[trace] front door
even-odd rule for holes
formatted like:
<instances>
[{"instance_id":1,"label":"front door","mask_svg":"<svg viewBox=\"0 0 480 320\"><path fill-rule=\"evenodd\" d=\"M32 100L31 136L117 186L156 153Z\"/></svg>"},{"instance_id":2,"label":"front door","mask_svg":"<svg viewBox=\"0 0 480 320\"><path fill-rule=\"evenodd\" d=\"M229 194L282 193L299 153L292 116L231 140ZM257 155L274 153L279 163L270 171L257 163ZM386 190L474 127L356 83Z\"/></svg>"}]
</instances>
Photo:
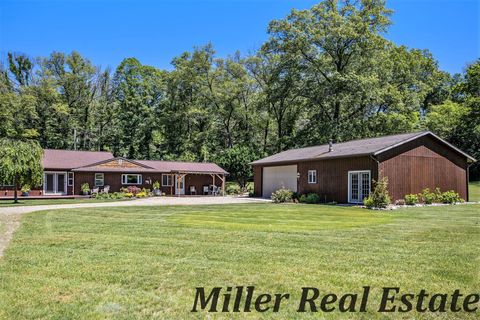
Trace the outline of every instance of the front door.
<instances>
[{"instance_id":1,"label":"front door","mask_svg":"<svg viewBox=\"0 0 480 320\"><path fill-rule=\"evenodd\" d=\"M64 172L46 172L44 175L44 194L49 195L63 195L67 193L67 188L66 183L67 185L66 175L68 175Z\"/></svg>"},{"instance_id":2,"label":"front door","mask_svg":"<svg viewBox=\"0 0 480 320\"><path fill-rule=\"evenodd\" d=\"M348 198L348 202L353 203L363 203L363 199L369 196L371 184L370 183L370 171L351 171L349 173Z\"/></svg>"},{"instance_id":3,"label":"front door","mask_svg":"<svg viewBox=\"0 0 480 320\"><path fill-rule=\"evenodd\" d=\"M185 193L185 176L183 175L175 175L175 194L180 195L184 195Z\"/></svg>"}]
</instances>

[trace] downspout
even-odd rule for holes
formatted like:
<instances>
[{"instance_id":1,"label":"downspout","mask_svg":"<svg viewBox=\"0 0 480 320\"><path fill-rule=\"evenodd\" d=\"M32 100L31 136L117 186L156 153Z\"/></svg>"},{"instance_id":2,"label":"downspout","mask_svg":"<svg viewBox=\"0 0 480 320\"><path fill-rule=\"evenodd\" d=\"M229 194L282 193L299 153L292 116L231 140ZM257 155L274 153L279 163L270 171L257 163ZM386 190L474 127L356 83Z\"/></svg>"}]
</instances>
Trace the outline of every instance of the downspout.
<instances>
[{"instance_id":1,"label":"downspout","mask_svg":"<svg viewBox=\"0 0 480 320\"><path fill-rule=\"evenodd\" d=\"M380 161L378 161L373 155L369 155L371 156L369 157L377 163L377 181L380 180Z\"/></svg>"}]
</instances>

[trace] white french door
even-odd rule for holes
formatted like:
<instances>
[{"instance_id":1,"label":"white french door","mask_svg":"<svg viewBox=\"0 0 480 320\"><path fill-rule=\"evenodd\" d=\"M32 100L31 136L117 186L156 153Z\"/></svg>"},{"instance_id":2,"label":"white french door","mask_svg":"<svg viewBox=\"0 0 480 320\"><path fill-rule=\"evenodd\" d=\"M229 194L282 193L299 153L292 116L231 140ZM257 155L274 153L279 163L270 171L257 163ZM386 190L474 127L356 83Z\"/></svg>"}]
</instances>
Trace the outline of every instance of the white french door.
<instances>
[{"instance_id":1,"label":"white french door","mask_svg":"<svg viewBox=\"0 0 480 320\"><path fill-rule=\"evenodd\" d=\"M348 203L363 203L363 199L369 196L370 192L371 184L370 171L348 171Z\"/></svg>"},{"instance_id":2,"label":"white french door","mask_svg":"<svg viewBox=\"0 0 480 320\"><path fill-rule=\"evenodd\" d=\"M44 174L43 193L47 195L63 195L67 193L67 172L45 172Z\"/></svg>"},{"instance_id":3,"label":"white french door","mask_svg":"<svg viewBox=\"0 0 480 320\"><path fill-rule=\"evenodd\" d=\"M185 175L182 175L180 179L179 180L179 175L175 175L175 194L180 195L184 195L185 193Z\"/></svg>"}]
</instances>

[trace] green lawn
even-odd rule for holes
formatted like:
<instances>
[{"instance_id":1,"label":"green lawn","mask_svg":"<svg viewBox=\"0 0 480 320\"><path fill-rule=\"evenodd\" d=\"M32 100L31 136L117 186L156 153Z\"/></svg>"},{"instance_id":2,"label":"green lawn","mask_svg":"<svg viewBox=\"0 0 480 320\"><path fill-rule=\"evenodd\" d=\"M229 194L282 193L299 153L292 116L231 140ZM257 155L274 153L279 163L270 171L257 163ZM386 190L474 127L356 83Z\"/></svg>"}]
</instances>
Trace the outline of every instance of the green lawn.
<instances>
[{"instance_id":1,"label":"green lawn","mask_svg":"<svg viewBox=\"0 0 480 320\"><path fill-rule=\"evenodd\" d=\"M87 198L65 199L36 199L26 200L20 198L18 203L14 203L13 200L0 200L0 207L26 206L50 205L63 204L91 203L107 202L118 201L125 201L131 199L101 199Z\"/></svg>"},{"instance_id":2,"label":"green lawn","mask_svg":"<svg viewBox=\"0 0 480 320\"><path fill-rule=\"evenodd\" d=\"M478 267L480 255L480 205L464 205L407 209L380 212L355 208L311 205L244 204L236 205L156 207L126 207L45 211L27 214L0 264L0 319L7 319L139 319L205 318L206 313L191 314L195 287L254 285L260 292L290 292L292 296L279 313L211 314L211 318L245 318L256 319L261 317L286 319L305 318L434 318L433 314L378 314L376 310L381 286L400 286L404 292L426 289L430 292L450 293L456 288L465 293L477 293L480 286ZM364 285L372 286L367 313L343 314L338 313L302 314L295 312L302 285L317 287L323 293L361 292ZM478 314L447 314L442 319L457 317L474 319Z\"/></svg>"},{"instance_id":3,"label":"green lawn","mask_svg":"<svg viewBox=\"0 0 480 320\"><path fill-rule=\"evenodd\" d=\"M470 182L469 187L469 193L470 199L468 200L473 201L480 202L480 181L476 181L474 182Z\"/></svg>"}]
</instances>

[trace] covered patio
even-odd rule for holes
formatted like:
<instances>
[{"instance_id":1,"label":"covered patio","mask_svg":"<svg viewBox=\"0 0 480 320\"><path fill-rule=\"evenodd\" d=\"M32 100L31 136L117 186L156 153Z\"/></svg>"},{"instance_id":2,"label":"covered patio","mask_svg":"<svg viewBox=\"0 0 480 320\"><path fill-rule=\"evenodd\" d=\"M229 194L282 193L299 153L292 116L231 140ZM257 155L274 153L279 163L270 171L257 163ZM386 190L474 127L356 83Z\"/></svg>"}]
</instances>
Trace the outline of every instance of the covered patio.
<instances>
[{"instance_id":1,"label":"covered patio","mask_svg":"<svg viewBox=\"0 0 480 320\"><path fill-rule=\"evenodd\" d=\"M189 195L190 196L212 196L225 195L225 187L226 175L225 173L211 172L210 173L189 171L190 172L171 172L170 174L171 180L175 182L170 187L170 195L181 196Z\"/></svg>"}]
</instances>

